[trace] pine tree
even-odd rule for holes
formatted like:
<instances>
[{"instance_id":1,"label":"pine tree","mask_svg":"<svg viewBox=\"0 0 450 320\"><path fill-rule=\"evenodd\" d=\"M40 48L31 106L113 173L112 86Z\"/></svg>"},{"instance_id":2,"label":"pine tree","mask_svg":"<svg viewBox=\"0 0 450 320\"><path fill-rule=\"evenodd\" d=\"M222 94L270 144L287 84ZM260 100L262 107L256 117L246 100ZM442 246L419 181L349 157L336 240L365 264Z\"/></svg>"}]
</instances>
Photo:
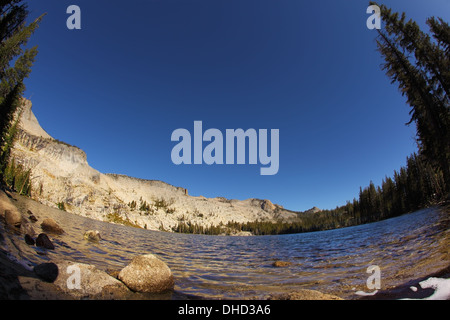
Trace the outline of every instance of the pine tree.
<instances>
[{"instance_id":1,"label":"pine tree","mask_svg":"<svg viewBox=\"0 0 450 320\"><path fill-rule=\"evenodd\" d=\"M393 83L397 83L402 94L407 97L407 101L411 108L411 119L409 123L415 122L417 131L417 140L420 154L424 156L427 162L436 168L442 171L445 180L447 193L450 191L450 73L450 26L441 19L429 18L427 22L433 35L434 40L427 34L421 31L417 23L411 20L407 21L405 14L400 15L383 6L379 6L384 24L384 28L378 31L377 46L385 61L383 68L391 79Z\"/></svg>"},{"instance_id":2,"label":"pine tree","mask_svg":"<svg viewBox=\"0 0 450 320\"><path fill-rule=\"evenodd\" d=\"M15 138L8 135L13 122L13 118L20 104L20 99L22 94L25 89L24 83L24 79L28 77L37 53L37 47L27 49L25 48L30 37L37 28L43 16L40 17L33 22L27 25L26 20L28 14L27 5L20 0L0 0L0 160L0 182L3 181L3 177L5 169L8 163L11 144L6 140Z\"/></svg>"},{"instance_id":3,"label":"pine tree","mask_svg":"<svg viewBox=\"0 0 450 320\"><path fill-rule=\"evenodd\" d=\"M395 201L394 197L395 187L394 183L390 177L385 177L382 182L382 191L383 207L383 211L382 213L384 217L388 217L393 215L394 201Z\"/></svg>"}]
</instances>

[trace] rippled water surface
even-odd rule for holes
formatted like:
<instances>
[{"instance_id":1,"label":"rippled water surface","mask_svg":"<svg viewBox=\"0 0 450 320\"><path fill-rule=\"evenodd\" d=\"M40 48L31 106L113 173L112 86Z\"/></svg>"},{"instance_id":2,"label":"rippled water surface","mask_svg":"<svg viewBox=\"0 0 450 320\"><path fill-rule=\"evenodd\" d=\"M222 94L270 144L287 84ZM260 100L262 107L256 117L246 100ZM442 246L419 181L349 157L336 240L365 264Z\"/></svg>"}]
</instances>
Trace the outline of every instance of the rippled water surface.
<instances>
[{"instance_id":1,"label":"rippled water surface","mask_svg":"<svg viewBox=\"0 0 450 320\"><path fill-rule=\"evenodd\" d=\"M23 258L35 264L54 259L62 258L95 265L102 270L111 269L121 270L135 255L150 253L156 254L169 265L174 275L176 293L196 297L229 299L240 298L262 298L272 293L286 292L298 289L313 289L347 298L357 298L356 291L371 291L365 287L369 274L365 272L369 265L380 266L382 289L390 288L441 270L449 265L450 229L449 214L442 209L432 208L375 223L328 231L276 236L238 237L191 235L156 232L100 222L56 210L48 210L45 215L53 217L66 231L64 235L52 237L57 249L46 251L25 244L21 235L8 234ZM99 230L103 240L94 243L83 239L84 232L90 229ZM279 260L290 262L288 267L273 267L273 262ZM28 201L23 210L33 205ZM34 227L40 233L39 223ZM41 213L40 222L45 217Z\"/></svg>"}]
</instances>

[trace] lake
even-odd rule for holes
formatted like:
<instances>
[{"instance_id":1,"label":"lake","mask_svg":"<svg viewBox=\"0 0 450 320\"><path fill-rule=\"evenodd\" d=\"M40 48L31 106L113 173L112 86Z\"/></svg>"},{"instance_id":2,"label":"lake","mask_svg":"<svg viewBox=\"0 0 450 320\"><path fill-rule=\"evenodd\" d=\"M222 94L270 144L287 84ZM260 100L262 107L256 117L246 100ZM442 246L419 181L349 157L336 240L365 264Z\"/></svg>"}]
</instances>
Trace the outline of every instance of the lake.
<instances>
[{"instance_id":1,"label":"lake","mask_svg":"<svg viewBox=\"0 0 450 320\"><path fill-rule=\"evenodd\" d=\"M449 266L450 222L449 214L442 208L430 208L375 223L327 231L288 235L241 237L180 234L152 231L101 222L56 210L48 210L46 217L53 217L66 231L64 235L52 237L57 249L48 251L24 244L23 236L8 232L1 227L18 251L14 253L31 266L59 258L96 265L101 270L113 269L120 270L136 255L152 253L168 264L174 274L175 292L171 298L243 299L252 298L263 298L270 294L288 292L299 289L311 289L336 295L346 299L359 299L358 291L371 292L365 285L370 274L366 272L368 267L374 265L379 267L381 272L381 289L388 289L428 275ZM90 229L98 229L103 239L97 243L87 241L83 237L84 232ZM279 260L289 263L283 267L274 267L273 263ZM45 217L39 216L40 222Z\"/></svg>"}]
</instances>

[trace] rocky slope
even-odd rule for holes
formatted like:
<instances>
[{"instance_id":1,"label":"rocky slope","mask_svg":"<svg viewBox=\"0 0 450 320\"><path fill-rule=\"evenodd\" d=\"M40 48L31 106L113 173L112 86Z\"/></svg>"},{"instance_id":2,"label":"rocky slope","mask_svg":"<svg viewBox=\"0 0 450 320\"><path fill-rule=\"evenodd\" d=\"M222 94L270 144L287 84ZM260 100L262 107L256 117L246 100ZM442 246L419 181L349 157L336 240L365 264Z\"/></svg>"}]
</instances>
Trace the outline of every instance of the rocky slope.
<instances>
[{"instance_id":1,"label":"rocky slope","mask_svg":"<svg viewBox=\"0 0 450 320\"><path fill-rule=\"evenodd\" d=\"M31 101L23 100L24 110L21 121L21 128L13 153L15 160L32 170L32 197L44 204L53 207L64 205L66 211L104 221L131 224L148 229L169 231L181 221L194 223L206 227L231 221L242 222L261 220L274 221L281 220L288 221L296 217L297 213L272 203L268 200L250 199L244 201L221 198L210 198L189 196L186 189L170 185L160 181L151 181L114 174L104 174L89 166L85 152L78 148L54 139L42 129L31 109Z\"/></svg>"}]
</instances>

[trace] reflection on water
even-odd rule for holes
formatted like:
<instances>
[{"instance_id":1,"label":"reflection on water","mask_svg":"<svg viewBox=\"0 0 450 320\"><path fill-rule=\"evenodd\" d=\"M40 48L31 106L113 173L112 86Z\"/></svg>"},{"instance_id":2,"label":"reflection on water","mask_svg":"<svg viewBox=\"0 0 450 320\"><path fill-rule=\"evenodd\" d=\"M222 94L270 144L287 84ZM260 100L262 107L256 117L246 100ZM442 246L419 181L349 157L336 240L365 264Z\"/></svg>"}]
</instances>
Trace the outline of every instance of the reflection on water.
<instances>
[{"instance_id":1,"label":"reflection on water","mask_svg":"<svg viewBox=\"0 0 450 320\"><path fill-rule=\"evenodd\" d=\"M8 234L22 253L22 257L36 264L50 260L62 258L95 265L101 269L122 269L135 255L150 253L156 254L170 266L175 278L175 289L177 293L208 298L262 298L269 294L300 289L313 289L351 299L357 298L356 290L369 291L365 286L368 275L365 270L371 265L378 265L381 269L381 286L385 289L422 277L448 266L450 260L448 250L450 242L449 215L442 209L431 208L376 223L328 231L278 236L234 237L177 234L151 231L104 223L55 210L48 213L66 230L65 234L53 237L56 250L36 253L37 248L25 245L22 236ZM83 237L84 232L90 229L98 229L103 239L97 243L87 241ZM290 266L278 268L271 266L275 260L289 261Z\"/></svg>"}]
</instances>

